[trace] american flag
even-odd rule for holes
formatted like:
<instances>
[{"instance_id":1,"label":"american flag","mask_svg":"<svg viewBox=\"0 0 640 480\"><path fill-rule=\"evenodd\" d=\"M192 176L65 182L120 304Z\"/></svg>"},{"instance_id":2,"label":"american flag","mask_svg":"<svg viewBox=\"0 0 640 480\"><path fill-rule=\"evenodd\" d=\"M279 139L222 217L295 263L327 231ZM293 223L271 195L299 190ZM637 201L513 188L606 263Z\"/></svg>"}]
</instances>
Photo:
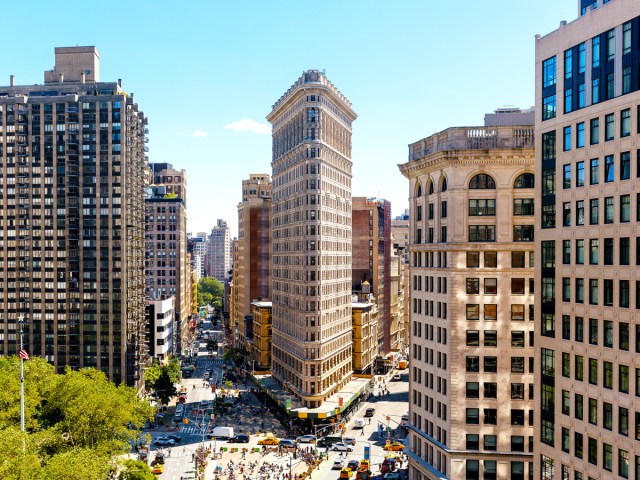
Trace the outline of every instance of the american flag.
<instances>
[{"instance_id":1,"label":"american flag","mask_svg":"<svg viewBox=\"0 0 640 480\"><path fill-rule=\"evenodd\" d=\"M21 349L19 353L20 358L23 360L28 360L29 358L29 356L26 350L25 349Z\"/></svg>"}]
</instances>

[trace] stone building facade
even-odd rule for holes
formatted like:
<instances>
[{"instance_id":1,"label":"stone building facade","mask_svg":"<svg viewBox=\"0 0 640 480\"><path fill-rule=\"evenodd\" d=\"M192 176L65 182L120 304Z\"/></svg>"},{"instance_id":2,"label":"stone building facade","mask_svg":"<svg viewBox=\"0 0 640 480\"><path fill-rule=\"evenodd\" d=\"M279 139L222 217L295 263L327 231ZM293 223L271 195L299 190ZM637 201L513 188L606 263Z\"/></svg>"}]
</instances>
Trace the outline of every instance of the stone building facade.
<instances>
[{"instance_id":1,"label":"stone building facade","mask_svg":"<svg viewBox=\"0 0 640 480\"><path fill-rule=\"evenodd\" d=\"M276 102L267 118L273 127L272 192L272 279L273 327L272 372L274 378L308 407L316 407L350 380L352 372L351 292L351 126L356 117L351 104L320 71L311 70L303 73L293 86Z\"/></svg>"},{"instance_id":2,"label":"stone building facade","mask_svg":"<svg viewBox=\"0 0 640 480\"><path fill-rule=\"evenodd\" d=\"M410 368L409 407L410 417L409 480L450 478L523 479L531 471L533 430L532 402L533 384L533 231L534 227L533 206L533 117L528 125L516 126L451 128L411 144L408 162L399 167L409 181L410 203Z\"/></svg>"}]
</instances>

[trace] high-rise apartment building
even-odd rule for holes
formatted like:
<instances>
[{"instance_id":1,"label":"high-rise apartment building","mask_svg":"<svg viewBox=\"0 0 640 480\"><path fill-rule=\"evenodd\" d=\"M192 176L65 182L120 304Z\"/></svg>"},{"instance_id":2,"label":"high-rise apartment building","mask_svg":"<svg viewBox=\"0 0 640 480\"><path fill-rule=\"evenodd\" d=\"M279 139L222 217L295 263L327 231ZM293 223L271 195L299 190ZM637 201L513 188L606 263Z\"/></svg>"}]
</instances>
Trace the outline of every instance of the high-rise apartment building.
<instances>
[{"instance_id":1,"label":"high-rise apartment building","mask_svg":"<svg viewBox=\"0 0 640 480\"><path fill-rule=\"evenodd\" d=\"M187 234L187 252L191 254L191 260L193 268L196 270L197 280L198 281L206 275L207 242L207 234L204 232L198 232L197 236L191 236L191 234Z\"/></svg>"},{"instance_id":2,"label":"high-rise apartment building","mask_svg":"<svg viewBox=\"0 0 640 480\"><path fill-rule=\"evenodd\" d=\"M638 360L640 349L640 279L638 267L640 263L640 200L639 187L640 79L638 72L640 53L640 3L634 0L582 0L579 4L581 17L536 40L536 179L536 243L537 247L536 284L542 300L536 303L535 419L536 423L535 478L579 480L640 477L640 370Z\"/></svg>"},{"instance_id":3,"label":"high-rise apartment building","mask_svg":"<svg viewBox=\"0 0 640 480\"><path fill-rule=\"evenodd\" d=\"M534 121L531 113L528 124L513 126L453 127L409 145L409 161L399 168L410 181L410 243L411 325L409 407L410 417L409 479L413 480L434 479L525 479L531 470L533 431L533 337Z\"/></svg>"},{"instance_id":4,"label":"high-rise apartment building","mask_svg":"<svg viewBox=\"0 0 640 480\"><path fill-rule=\"evenodd\" d=\"M174 296L175 325L173 329L175 336L173 343L176 352L180 352L189 332L188 320L190 315L188 305L190 300L187 295L188 288L187 284L191 282L190 269L187 263L186 219L186 174L184 170L177 171L169 164L153 164L151 183L147 190L145 201L145 278L147 298L154 300Z\"/></svg>"},{"instance_id":5,"label":"high-rise apartment building","mask_svg":"<svg viewBox=\"0 0 640 480\"><path fill-rule=\"evenodd\" d=\"M14 85L0 87L0 156L3 166L0 177L0 346L4 355L19 351L18 320L23 314L28 322L26 348L31 355L44 357L60 371L66 366L77 368L94 367L106 373L111 380L133 385L138 383L146 352L144 286L144 196L147 120L133 98L121 89L120 82L100 82L99 77L99 53L95 47L55 48L55 70L46 72L44 85Z\"/></svg>"},{"instance_id":6,"label":"high-rise apartment building","mask_svg":"<svg viewBox=\"0 0 640 480\"><path fill-rule=\"evenodd\" d=\"M207 276L215 278L224 283L229 277L229 272L232 266L231 259L231 244L230 229L224 220L218 218L216 226L212 228L211 234L208 238L207 261Z\"/></svg>"},{"instance_id":7,"label":"high-rise apartment building","mask_svg":"<svg viewBox=\"0 0 640 480\"><path fill-rule=\"evenodd\" d=\"M351 104L319 70L310 70L305 72L275 104L267 118L273 129L272 178L272 297L273 319L272 376L309 407L316 407L350 380L352 372L351 285L351 126L356 117Z\"/></svg>"},{"instance_id":8,"label":"high-rise apartment building","mask_svg":"<svg viewBox=\"0 0 640 480\"><path fill-rule=\"evenodd\" d=\"M374 296L378 309L377 317L379 324L377 328L378 340L377 353L388 353L391 349L391 257L392 253L391 230L391 203L383 199L360 197L354 197L352 211L352 291L359 294L362 290L362 282L366 281Z\"/></svg>"},{"instance_id":9,"label":"high-rise apartment building","mask_svg":"<svg viewBox=\"0 0 640 480\"><path fill-rule=\"evenodd\" d=\"M232 290L233 308L230 314L231 329L235 330L237 324L238 336L238 341L248 349L252 348L252 339L247 336L247 329L246 322L252 314L252 302L266 300L270 298L270 257L271 235L270 227L271 223L271 179L269 174L251 174L249 178L242 181L242 201L238 205L238 228L237 253L234 257Z\"/></svg>"}]
</instances>

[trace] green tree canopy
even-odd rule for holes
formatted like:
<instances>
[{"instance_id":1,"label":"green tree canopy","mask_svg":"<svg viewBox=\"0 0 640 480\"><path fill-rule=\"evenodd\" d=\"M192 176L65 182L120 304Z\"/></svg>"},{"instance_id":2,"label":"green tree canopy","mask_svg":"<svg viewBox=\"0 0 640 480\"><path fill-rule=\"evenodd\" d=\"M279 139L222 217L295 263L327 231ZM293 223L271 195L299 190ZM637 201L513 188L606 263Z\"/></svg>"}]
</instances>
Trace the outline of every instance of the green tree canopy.
<instances>
[{"instance_id":1,"label":"green tree canopy","mask_svg":"<svg viewBox=\"0 0 640 480\"><path fill-rule=\"evenodd\" d=\"M177 358L171 358L167 364L161 365L155 358L152 364L145 372L146 388L152 391L156 394L163 404L167 404L171 398L177 395L177 390L175 385L180 382L182 375L180 364Z\"/></svg>"},{"instance_id":2,"label":"green tree canopy","mask_svg":"<svg viewBox=\"0 0 640 480\"><path fill-rule=\"evenodd\" d=\"M119 480L154 480L158 477L151 473L151 470L147 463L142 461L132 460L128 460L124 462L123 469L119 475Z\"/></svg>"},{"instance_id":3,"label":"green tree canopy","mask_svg":"<svg viewBox=\"0 0 640 480\"><path fill-rule=\"evenodd\" d=\"M203 277L198 283L197 288L198 304L203 305L210 304L216 306L221 306L224 295L224 285L218 280L212 277Z\"/></svg>"}]
</instances>

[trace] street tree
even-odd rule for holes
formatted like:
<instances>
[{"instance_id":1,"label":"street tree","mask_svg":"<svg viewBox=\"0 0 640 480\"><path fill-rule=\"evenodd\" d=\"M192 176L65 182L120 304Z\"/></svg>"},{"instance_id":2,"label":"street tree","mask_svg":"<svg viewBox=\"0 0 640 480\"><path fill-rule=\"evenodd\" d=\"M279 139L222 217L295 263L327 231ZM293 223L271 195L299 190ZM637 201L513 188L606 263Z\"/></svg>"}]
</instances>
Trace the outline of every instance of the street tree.
<instances>
[{"instance_id":1,"label":"street tree","mask_svg":"<svg viewBox=\"0 0 640 480\"><path fill-rule=\"evenodd\" d=\"M222 302L224 297L224 285L218 280L212 277L204 277L198 282L197 289L197 299L199 305L205 305L209 304L218 307L222 306Z\"/></svg>"},{"instance_id":2,"label":"street tree","mask_svg":"<svg viewBox=\"0 0 640 480\"><path fill-rule=\"evenodd\" d=\"M126 460L118 477L119 480L154 480L158 477L151 473L150 468L146 462L135 460Z\"/></svg>"},{"instance_id":3,"label":"street tree","mask_svg":"<svg viewBox=\"0 0 640 480\"><path fill-rule=\"evenodd\" d=\"M217 351L219 346L217 340L213 339L211 339L207 341L207 350L210 352Z\"/></svg>"},{"instance_id":4,"label":"street tree","mask_svg":"<svg viewBox=\"0 0 640 480\"><path fill-rule=\"evenodd\" d=\"M166 364L160 364L155 358L150 367L145 372L145 385L147 389L154 392L163 404L167 404L171 398L177 395L176 384L180 382L182 375L180 364L177 358L170 358Z\"/></svg>"}]
</instances>

